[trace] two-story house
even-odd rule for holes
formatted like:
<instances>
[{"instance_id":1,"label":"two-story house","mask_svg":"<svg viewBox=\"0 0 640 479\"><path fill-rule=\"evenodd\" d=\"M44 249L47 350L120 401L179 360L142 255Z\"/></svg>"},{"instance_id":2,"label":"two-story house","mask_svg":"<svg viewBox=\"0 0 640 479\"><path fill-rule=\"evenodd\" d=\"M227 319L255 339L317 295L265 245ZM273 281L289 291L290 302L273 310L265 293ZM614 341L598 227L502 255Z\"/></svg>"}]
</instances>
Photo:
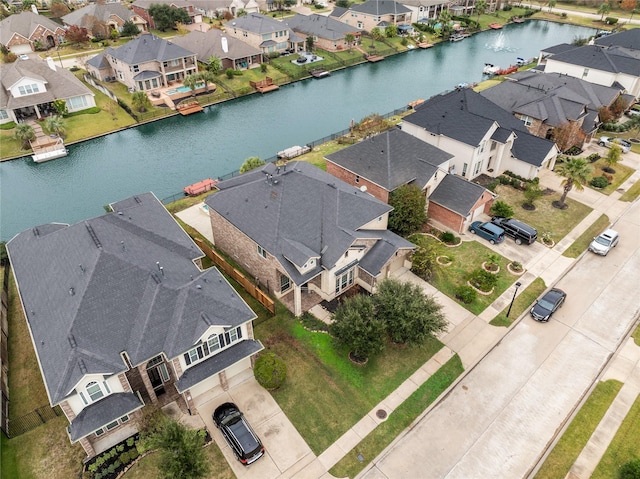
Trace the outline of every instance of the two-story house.
<instances>
[{"instance_id":1,"label":"two-story house","mask_svg":"<svg viewBox=\"0 0 640 479\"><path fill-rule=\"evenodd\" d=\"M191 24L200 24L203 20L203 15L201 10L196 8L193 3L187 0L136 0L131 4L131 8L135 14L144 19L147 23L150 29L155 29L156 27L153 17L149 14L149 8L153 5L168 5L174 8L178 8L186 11L190 18Z\"/></svg>"},{"instance_id":2,"label":"two-story house","mask_svg":"<svg viewBox=\"0 0 640 479\"><path fill-rule=\"evenodd\" d=\"M524 123L529 132L539 137L554 140L563 151L573 146L582 147L585 141L590 141L600 125L599 112L601 108L611 108L618 100L628 105L634 98L623 94L619 86L603 86L580 79L557 73L540 73L532 70L510 74L506 81L484 90L480 94L502 108L511 112Z\"/></svg>"},{"instance_id":3,"label":"two-story house","mask_svg":"<svg viewBox=\"0 0 640 479\"><path fill-rule=\"evenodd\" d=\"M374 28L384 29L386 25L392 25L409 24L412 20L412 11L401 3L391 0L369 0L361 4L353 4L346 9L342 8L337 8L329 15L332 17L352 27L369 32Z\"/></svg>"},{"instance_id":4,"label":"two-story house","mask_svg":"<svg viewBox=\"0 0 640 479\"><path fill-rule=\"evenodd\" d=\"M392 208L363 190L354 187L305 162L292 162L279 167L272 163L217 184L220 191L206 198L211 220L214 243L236 261L294 313L298 316L323 300L331 301L356 284L370 292L374 291L379 280L386 278L397 269L410 264L407 258L414 247L410 242L387 230L388 215Z\"/></svg>"},{"instance_id":5,"label":"two-story house","mask_svg":"<svg viewBox=\"0 0 640 479\"><path fill-rule=\"evenodd\" d=\"M17 55L28 53L38 50L46 50L61 44L65 41L65 30L63 26L44 16L38 14L32 11L27 10L9 16L0 21L0 44Z\"/></svg>"},{"instance_id":6,"label":"two-story house","mask_svg":"<svg viewBox=\"0 0 640 479\"><path fill-rule=\"evenodd\" d=\"M111 204L113 212L72 225L53 223L32 228L17 235L7 243L7 248L28 326L50 404L60 406L69 421L68 432L71 442L79 442L90 458L137 432L138 411L146 404L164 405L176 400L186 412L196 413L200 404L250 376L254 356L264 347L253 339L252 320L257 317L216 268L202 270L200 260L204 255L153 194L146 193Z\"/></svg>"},{"instance_id":7,"label":"two-story house","mask_svg":"<svg viewBox=\"0 0 640 479\"><path fill-rule=\"evenodd\" d=\"M552 141L532 135L521 120L471 89L465 88L434 96L415 108L415 112L405 117L401 125L402 130L452 154L449 172L470 180L482 174L495 177L508 170L529 179L536 177L541 168L553 169L558 152L556 145Z\"/></svg>"},{"instance_id":8,"label":"two-story house","mask_svg":"<svg viewBox=\"0 0 640 479\"><path fill-rule=\"evenodd\" d=\"M448 173L452 155L397 128L394 128L326 156L327 172L356 187L362 188L380 200L388 203L390 194L399 187L405 185L414 185L423 191L427 201L426 208L430 221L459 233L463 232L481 213L488 213L493 203L494 195L483 187L460 177Z\"/></svg>"},{"instance_id":9,"label":"two-story house","mask_svg":"<svg viewBox=\"0 0 640 479\"><path fill-rule=\"evenodd\" d=\"M28 119L37 119L56 113L52 103L56 100L65 100L68 112L75 112L96 106L93 92L70 72L60 67L56 67L53 59L49 56L46 61L36 58L18 58L15 62L0 64L0 123L19 122Z\"/></svg>"},{"instance_id":10,"label":"two-story house","mask_svg":"<svg viewBox=\"0 0 640 479\"><path fill-rule=\"evenodd\" d=\"M326 50L335 51L349 48L358 42L361 32L355 28L330 17L317 14L306 15L296 14L295 16L286 20L286 24L296 33L302 38L312 37L314 41L314 46ZM348 33L354 36L351 45L345 40Z\"/></svg>"},{"instance_id":11,"label":"two-story house","mask_svg":"<svg viewBox=\"0 0 640 479\"><path fill-rule=\"evenodd\" d=\"M148 31L147 21L122 4L120 3L92 3L69 13L61 18L64 24L68 26L74 25L82 28L86 28L93 36L103 38L109 38L110 34L114 30L120 33L125 22L130 21L137 26L140 32Z\"/></svg>"},{"instance_id":12,"label":"two-story house","mask_svg":"<svg viewBox=\"0 0 640 479\"><path fill-rule=\"evenodd\" d=\"M116 49L110 47L87 62L87 71L92 75L102 81L116 80L133 90L146 91L169 85L174 82L181 82L186 76L197 73L198 69L196 54L167 40L158 37L149 33L145 33Z\"/></svg>"},{"instance_id":13,"label":"two-story house","mask_svg":"<svg viewBox=\"0 0 640 479\"><path fill-rule=\"evenodd\" d=\"M274 19L268 16L257 13L249 13L225 23L225 33L232 37L237 38L260 50L265 55L276 52L282 53L286 50L298 51L303 50L305 43L305 39L295 34L287 24Z\"/></svg>"},{"instance_id":14,"label":"two-story house","mask_svg":"<svg viewBox=\"0 0 640 479\"><path fill-rule=\"evenodd\" d=\"M447 11L452 2L451 0L403 0L401 3L412 11L411 18L411 23L415 23L419 21L434 20L438 18L442 12Z\"/></svg>"}]
</instances>

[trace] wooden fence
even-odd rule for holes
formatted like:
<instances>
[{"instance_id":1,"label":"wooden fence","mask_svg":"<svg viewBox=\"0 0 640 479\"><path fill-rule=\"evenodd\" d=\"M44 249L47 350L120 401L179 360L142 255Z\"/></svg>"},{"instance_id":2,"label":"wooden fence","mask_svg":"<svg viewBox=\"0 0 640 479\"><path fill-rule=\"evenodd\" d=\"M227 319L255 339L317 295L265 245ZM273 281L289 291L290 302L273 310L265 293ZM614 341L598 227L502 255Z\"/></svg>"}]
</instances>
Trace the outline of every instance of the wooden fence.
<instances>
[{"instance_id":1,"label":"wooden fence","mask_svg":"<svg viewBox=\"0 0 640 479\"><path fill-rule=\"evenodd\" d=\"M240 284L243 288L246 291L268 310L273 314L275 314L275 303L270 297L256 286L238 270L227 262L224 258L217 253L199 238L194 238L195 241L201 249L212 262L228 275Z\"/></svg>"},{"instance_id":2,"label":"wooden fence","mask_svg":"<svg viewBox=\"0 0 640 479\"><path fill-rule=\"evenodd\" d=\"M25 415L15 419L9 419L6 433L9 438L13 438L38 427L39 426L63 414L59 407L52 408L48 406L42 406Z\"/></svg>"}]
</instances>

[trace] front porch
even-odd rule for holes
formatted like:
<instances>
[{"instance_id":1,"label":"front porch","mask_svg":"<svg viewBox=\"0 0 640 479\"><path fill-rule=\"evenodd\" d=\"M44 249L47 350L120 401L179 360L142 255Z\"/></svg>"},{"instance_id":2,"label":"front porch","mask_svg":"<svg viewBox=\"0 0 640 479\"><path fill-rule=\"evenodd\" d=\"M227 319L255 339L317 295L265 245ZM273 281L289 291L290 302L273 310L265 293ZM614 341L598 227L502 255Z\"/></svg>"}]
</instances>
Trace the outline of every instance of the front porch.
<instances>
[{"instance_id":1,"label":"front porch","mask_svg":"<svg viewBox=\"0 0 640 479\"><path fill-rule=\"evenodd\" d=\"M303 290L300 294L302 312L309 311L313 307L321 303L323 298L312 290ZM278 299L287 309L295 314L295 301L294 288L289 289L291 290Z\"/></svg>"}]
</instances>

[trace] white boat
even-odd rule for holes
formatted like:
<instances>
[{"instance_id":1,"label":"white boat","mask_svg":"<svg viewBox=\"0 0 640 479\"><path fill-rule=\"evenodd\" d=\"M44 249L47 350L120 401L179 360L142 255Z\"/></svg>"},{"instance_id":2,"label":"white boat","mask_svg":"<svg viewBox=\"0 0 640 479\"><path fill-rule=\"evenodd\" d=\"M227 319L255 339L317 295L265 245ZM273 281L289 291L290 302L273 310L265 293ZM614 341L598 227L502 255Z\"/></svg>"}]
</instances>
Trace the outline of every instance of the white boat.
<instances>
[{"instance_id":1,"label":"white boat","mask_svg":"<svg viewBox=\"0 0 640 479\"><path fill-rule=\"evenodd\" d=\"M501 70L502 69L498 66L492 65L494 64L485 63L485 65L483 69L483 74L488 75L496 75L497 72Z\"/></svg>"},{"instance_id":2,"label":"white boat","mask_svg":"<svg viewBox=\"0 0 640 479\"><path fill-rule=\"evenodd\" d=\"M464 39L465 38L469 37L471 35L468 33L464 33L458 32L453 34L449 37L449 41L454 42L456 42Z\"/></svg>"}]
</instances>

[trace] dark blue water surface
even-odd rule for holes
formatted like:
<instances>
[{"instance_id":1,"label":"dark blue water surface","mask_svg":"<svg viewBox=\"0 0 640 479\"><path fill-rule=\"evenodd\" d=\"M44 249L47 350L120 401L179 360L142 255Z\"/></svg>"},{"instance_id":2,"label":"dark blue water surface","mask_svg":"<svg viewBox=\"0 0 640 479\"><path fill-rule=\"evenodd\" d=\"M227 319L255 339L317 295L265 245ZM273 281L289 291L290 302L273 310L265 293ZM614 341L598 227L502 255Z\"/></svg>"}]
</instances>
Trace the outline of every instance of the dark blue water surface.
<instances>
[{"instance_id":1,"label":"dark blue water surface","mask_svg":"<svg viewBox=\"0 0 640 479\"><path fill-rule=\"evenodd\" d=\"M248 156L257 156L265 159L292 145L302 145L348 127L352 119L358 121L372 113L383 114L405 106L412 100L429 97L453 89L457 84L481 81L484 63L490 63L506 67L516 62L517 56L527 59L536 57L541 49L560 43L571 43L576 37L588 37L594 30L582 27L529 20L523 24L505 26L504 30L482 32L459 42L439 44L429 50L415 50L388 58L381 62L361 65L337 72L321 80L313 79L295 83L265 95L253 95L206 108L203 113L186 117L176 116L71 146L67 157L40 164L33 163L30 157L0 163L0 240L8 240L20 231L48 222L72 223L102 214L104 205L138 193L152 191L161 199L180 192L184 186L206 178L222 176L236 170Z\"/></svg>"}]
</instances>

